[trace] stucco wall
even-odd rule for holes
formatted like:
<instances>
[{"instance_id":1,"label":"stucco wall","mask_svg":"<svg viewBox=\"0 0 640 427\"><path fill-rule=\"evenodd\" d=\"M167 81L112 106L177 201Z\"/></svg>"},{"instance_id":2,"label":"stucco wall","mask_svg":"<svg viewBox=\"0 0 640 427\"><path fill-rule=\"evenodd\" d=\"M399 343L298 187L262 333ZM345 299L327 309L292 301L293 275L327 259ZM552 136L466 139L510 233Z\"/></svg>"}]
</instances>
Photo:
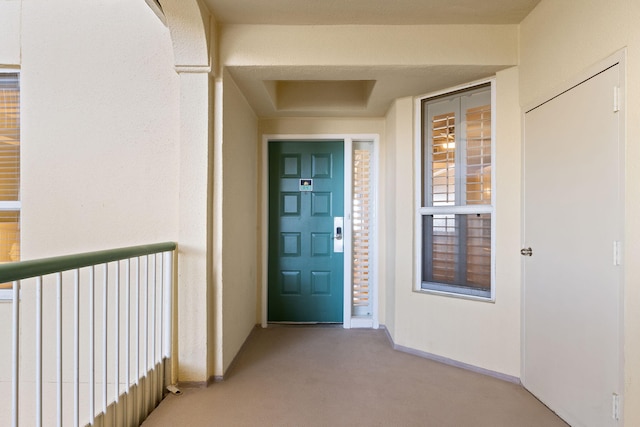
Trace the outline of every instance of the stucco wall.
<instances>
[{"instance_id":1,"label":"stucco wall","mask_svg":"<svg viewBox=\"0 0 640 427\"><path fill-rule=\"evenodd\" d=\"M380 272L380 279L381 287L380 294L385 299L381 299L379 306L385 315L381 318L380 323L386 327L392 337L395 336L396 318L395 278L396 270L395 258L396 248L396 207L394 194L396 186L396 150L398 134L398 123L403 118L397 116L409 99L393 101L385 118L385 143L383 149L383 162L380 168L381 172L380 204L382 231L379 241L381 245L379 258L383 267ZM399 102L403 105L398 107Z\"/></svg>"},{"instance_id":2,"label":"stucco wall","mask_svg":"<svg viewBox=\"0 0 640 427\"><path fill-rule=\"evenodd\" d=\"M178 225L178 114L179 80L174 70L170 33L144 3L120 0L115 2L71 2L59 3L40 1L22 3L21 85L22 93L22 254L24 259L90 250L177 239Z\"/></svg>"},{"instance_id":3,"label":"stucco wall","mask_svg":"<svg viewBox=\"0 0 640 427\"><path fill-rule=\"evenodd\" d=\"M223 76L223 135L222 152L223 160L222 183L223 187L222 208L222 334L223 355L222 366L216 363L217 375L221 375L227 369L251 330L257 322L257 268L258 180L257 172L258 158L257 130L259 122L230 75L225 72Z\"/></svg>"},{"instance_id":4,"label":"stucco wall","mask_svg":"<svg viewBox=\"0 0 640 427\"><path fill-rule=\"evenodd\" d=\"M626 103L626 172L624 266L624 357L625 361L624 424L630 426L640 425L640 407L637 403L640 399L640 307L640 265L637 261L640 257L640 165L637 161L640 156L640 122L634 119L640 115L640 30L637 24L640 20L640 3L634 0L609 1L595 0L580 2L579 8L572 0L543 0L521 24L520 82L521 104L526 106L542 97L553 95L555 90L620 49L626 48L626 92L624 96Z\"/></svg>"},{"instance_id":5,"label":"stucco wall","mask_svg":"<svg viewBox=\"0 0 640 427\"><path fill-rule=\"evenodd\" d=\"M414 184L415 180L414 167L415 162L414 103L412 98L397 100L391 121L395 122L395 142L388 160L395 159L387 164L388 180L396 186L388 191L396 198L386 207L395 218L392 222L395 231L387 236L387 263L392 263L388 271L394 270L393 279L395 306L395 321L390 331L397 345L451 359L485 369L516 377L520 374L520 262L518 257L520 225L520 163L520 127L518 97L518 72L516 67L498 73L496 79L497 104L496 109L496 215L496 262L495 303L489 303L415 292L414 215L415 201Z\"/></svg>"}]
</instances>

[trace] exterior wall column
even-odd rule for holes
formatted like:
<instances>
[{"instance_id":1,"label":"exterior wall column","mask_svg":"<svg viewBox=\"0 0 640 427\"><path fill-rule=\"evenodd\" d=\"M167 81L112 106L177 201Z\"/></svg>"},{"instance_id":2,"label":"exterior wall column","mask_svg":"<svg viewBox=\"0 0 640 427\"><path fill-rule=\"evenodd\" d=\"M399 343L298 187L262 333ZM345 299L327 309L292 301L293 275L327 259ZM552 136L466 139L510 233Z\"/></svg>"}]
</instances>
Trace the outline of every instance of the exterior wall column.
<instances>
[{"instance_id":1,"label":"exterior wall column","mask_svg":"<svg viewBox=\"0 0 640 427\"><path fill-rule=\"evenodd\" d=\"M210 285L212 280L209 266L211 262L210 250L209 213L210 200L209 165L210 152L209 143L209 72L179 72L181 92L180 97L180 166L179 211L178 272L177 319L177 337L178 373L177 379L180 383L205 382L210 377L209 352L213 352L213 344L209 340L210 328L212 328Z\"/></svg>"},{"instance_id":2,"label":"exterior wall column","mask_svg":"<svg viewBox=\"0 0 640 427\"><path fill-rule=\"evenodd\" d=\"M173 381L181 384L206 383L213 373L212 363L214 351L213 335L212 254L212 183L210 176L212 155L210 128L211 106L209 34L210 14L195 0L163 0L161 4L171 35L174 48L175 68L180 77L180 158L178 263L177 267L178 283L175 307L176 332L174 336L174 357L172 371Z\"/></svg>"}]
</instances>

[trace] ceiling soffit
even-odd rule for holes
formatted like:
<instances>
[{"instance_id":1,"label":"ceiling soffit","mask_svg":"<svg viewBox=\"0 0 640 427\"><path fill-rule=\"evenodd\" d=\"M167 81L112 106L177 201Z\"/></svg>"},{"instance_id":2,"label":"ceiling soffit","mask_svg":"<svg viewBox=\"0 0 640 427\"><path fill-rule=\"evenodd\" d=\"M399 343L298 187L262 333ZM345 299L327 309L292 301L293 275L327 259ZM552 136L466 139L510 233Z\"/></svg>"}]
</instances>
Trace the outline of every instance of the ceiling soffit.
<instances>
[{"instance_id":1,"label":"ceiling soffit","mask_svg":"<svg viewBox=\"0 0 640 427\"><path fill-rule=\"evenodd\" d=\"M291 70L287 67L227 67L226 69L245 96L257 116L262 118L285 117L308 117L312 116L325 117L384 117L394 99L425 94L490 77L509 66L455 66L378 67L318 67L296 68L296 76L304 76L302 80L289 80Z\"/></svg>"},{"instance_id":2,"label":"ceiling soffit","mask_svg":"<svg viewBox=\"0 0 640 427\"><path fill-rule=\"evenodd\" d=\"M496 72L514 65L510 63L493 65L381 65L362 66L326 65L321 66L284 64L270 66L268 61L253 65L249 61L242 64L227 64L226 68L259 117L337 116L380 117L385 115L393 100L401 97L421 95L493 76ZM374 25L517 24L536 6L539 0L404 0L324 0L320 2L316 0L203 0L221 24L310 25ZM247 58L241 51L239 57Z\"/></svg>"},{"instance_id":3,"label":"ceiling soffit","mask_svg":"<svg viewBox=\"0 0 640 427\"><path fill-rule=\"evenodd\" d=\"M519 24L526 15L538 4L540 0L361 0L267 0L203 0L209 9L214 13L219 23L226 24L316 25L364 25L368 24L393 25L473 24Z\"/></svg>"}]
</instances>

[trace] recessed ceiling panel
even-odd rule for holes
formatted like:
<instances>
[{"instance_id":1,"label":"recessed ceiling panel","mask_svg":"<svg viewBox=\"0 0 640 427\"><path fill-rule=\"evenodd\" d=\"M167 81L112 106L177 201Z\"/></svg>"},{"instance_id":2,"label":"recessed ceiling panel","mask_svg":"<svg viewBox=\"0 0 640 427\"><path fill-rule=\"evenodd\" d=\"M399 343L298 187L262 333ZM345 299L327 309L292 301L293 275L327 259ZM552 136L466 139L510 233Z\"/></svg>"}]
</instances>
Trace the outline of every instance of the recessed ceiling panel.
<instances>
[{"instance_id":1,"label":"recessed ceiling panel","mask_svg":"<svg viewBox=\"0 0 640 427\"><path fill-rule=\"evenodd\" d=\"M375 80L325 80L311 81L279 80L277 81L264 81L265 87L276 110L280 111L303 110L311 111L334 110L363 110L367 108L370 95L375 85Z\"/></svg>"},{"instance_id":2,"label":"recessed ceiling panel","mask_svg":"<svg viewBox=\"0 0 640 427\"><path fill-rule=\"evenodd\" d=\"M282 117L383 117L394 99L409 96L421 95L490 77L507 66L467 65L445 66L383 67L322 67L314 66L293 68L284 66L272 67L225 67L228 72L245 96L257 116L261 118ZM308 76L312 78L304 80L288 80L291 74ZM322 77L332 79L322 81Z\"/></svg>"}]
</instances>

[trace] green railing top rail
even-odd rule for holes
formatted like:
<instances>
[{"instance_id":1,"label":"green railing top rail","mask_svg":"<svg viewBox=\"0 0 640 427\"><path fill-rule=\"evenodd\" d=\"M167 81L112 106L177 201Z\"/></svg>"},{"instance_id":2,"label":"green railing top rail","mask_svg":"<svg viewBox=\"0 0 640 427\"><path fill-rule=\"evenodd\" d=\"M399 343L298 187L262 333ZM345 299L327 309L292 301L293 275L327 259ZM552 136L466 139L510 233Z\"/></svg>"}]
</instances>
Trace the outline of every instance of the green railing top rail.
<instances>
[{"instance_id":1,"label":"green railing top rail","mask_svg":"<svg viewBox=\"0 0 640 427\"><path fill-rule=\"evenodd\" d=\"M132 258L142 256L171 251L175 250L177 246L174 242L161 243L128 247L69 255L40 259L0 264L0 283L5 283L60 272Z\"/></svg>"}]
</instances>

